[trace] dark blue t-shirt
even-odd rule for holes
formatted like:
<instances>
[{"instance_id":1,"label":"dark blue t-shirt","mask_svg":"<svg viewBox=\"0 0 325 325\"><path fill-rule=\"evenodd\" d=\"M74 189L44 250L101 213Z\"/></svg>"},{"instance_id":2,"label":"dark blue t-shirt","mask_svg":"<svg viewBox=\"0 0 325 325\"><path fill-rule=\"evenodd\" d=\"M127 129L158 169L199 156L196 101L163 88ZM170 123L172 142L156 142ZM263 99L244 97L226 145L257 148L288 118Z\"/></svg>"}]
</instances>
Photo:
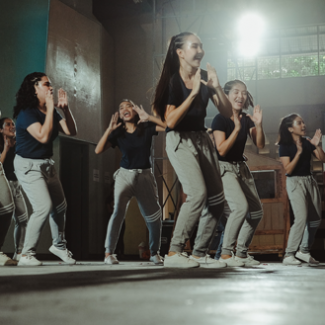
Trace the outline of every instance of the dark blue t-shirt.
<instances>
[{"instance_id":1,"label":"dark blue t-shirt","mask_svg":"<svg viewBox=\"0 0 325 325\"><path fill-rule=\"evenodd\" d=\"M307 176L311 175L311 167L310 163L311 159L311 156L316 148L314 145L309 142L306 138L301 138L303 150L297 164L293 171L290 175L287 174L285 175L289 177L294 176ZM285 145L283 144L279 145L279 157L289 157L291 162L294 158L297 152L297 148L295 143L293 143L289 145Z\"/></svg>"},{"instance_id":2,"label":"dark blue t-shirt","mask_svg":"<svg viewBox=\"0 0 325 325\"><path fill-rule=\"evenodd\" d=\"M46 115L38 109L29 109L21 110L17 118L16 125L16 153L20 156L25 158L40 159L50 158L53 154L53 142L58 135L59 129L59 123L62 118L60 114L54 109L53 127L51 137L49 141L45 144L40 142L33 137L27 130L28 127L33 124L38 122L43 126L45 119Z\"/></svg>"},{"instance_id":3,"label":"dark blue t-shirt","mask_svg":"<svg viewBox=\"0 0 325 325\"><path fill-rule=\"evenodd\" d=\"M118 146L122 153L122 158L120 164L120 166L126 169L144 169L151 168L150 155L151 146L152 142L152 136L159 134L156 130L156 124L150 122L143 123L143 132L140 136L138 127L133 133L128 133L121 127L114 131L109 135L108 140L111 143L112 147Z\"/></svg>"},{"instance_id":4,"label":"dark blue t-shirt","mask_svg":"<svg viewBox=\"0 0 325 325\"><path fill-rule=\"evenodd\" d=\"M241 128L238 134L235 142L231 149L228 152L225 157L221 156L217 150L218 157L220 161L244 161L243 154L248 135L251 128L255 126L251 119L245 115L247 113L241 113L242 116L241 121ZM225 132L226 138L229 138L235 127L234 121L230 118L225 117L219 113L215 117L211 125L212 130L214 131L216 130Z\"/></svg>"},{"instance_id":5,"label":"dark blue t-shirt","mask_svg":"<svg viewBox=\"0 0 325 325\"><path fill-rule=\"evenodd\" d=\"M182 120L178 123L174 129L166 128L166 132L173 131L202 131L206 130L204 121L206 116L206 108L208 104L209 98L213 98L213 91L208 87L201 83L200 86L200 93L196 96ZM187 98L190 94L192 90L187 88L178 71L172 76L169 87L169 95L167 105L173 105L179 107ZM207 81L207 71L201 69L201 79Z\"/></svg>"}]
</instances>

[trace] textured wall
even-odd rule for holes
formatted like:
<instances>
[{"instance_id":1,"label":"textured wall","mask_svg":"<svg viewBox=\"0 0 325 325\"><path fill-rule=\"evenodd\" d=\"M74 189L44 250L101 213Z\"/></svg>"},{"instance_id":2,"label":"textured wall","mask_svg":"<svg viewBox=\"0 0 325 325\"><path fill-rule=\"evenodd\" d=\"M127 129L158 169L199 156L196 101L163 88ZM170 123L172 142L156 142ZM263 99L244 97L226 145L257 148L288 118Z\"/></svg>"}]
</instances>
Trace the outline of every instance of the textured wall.
<instances>
[{"instance_id":1,"label":"textured wall","mask_svg":"<svg viewBox=\"0 0 325 325\"><path fill-rule=\"evenodd\" d=\"M26 75L35 71L45 71L45 65L47 35L49 1L39 0L17 0L13 1L0 1L0 43L1 53L0 68L1 72L0 77L0 109L4 115L12 116L12 109L15 102L15 95L21 83Z\"/></svg>"}]
</instances>

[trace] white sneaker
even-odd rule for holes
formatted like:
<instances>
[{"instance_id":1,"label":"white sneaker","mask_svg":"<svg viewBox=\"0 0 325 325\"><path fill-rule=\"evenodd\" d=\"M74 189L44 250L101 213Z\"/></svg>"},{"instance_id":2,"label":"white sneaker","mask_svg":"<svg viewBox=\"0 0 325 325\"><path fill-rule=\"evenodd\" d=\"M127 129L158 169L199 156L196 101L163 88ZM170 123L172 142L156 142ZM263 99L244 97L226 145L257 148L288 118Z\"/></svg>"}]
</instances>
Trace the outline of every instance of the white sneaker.
<instances>
[{"instance_id":1,"label":"white sneaker","mask_svg":"<svg viewBox=\"0 0 325 325\"><path fill-rule=\"evenodd\" d=\"M32 255L27 255L25 256L21 256L21 257L18 263L18 266L41 266L42 264L43 263L38 260Z\"/></svg>"},{"instance_id":2,"label":"white sneaker","mask_svg":"<svg viewBox=\"0 0 325 325\"><path fill-rule=\"evenodd\" d=\"M22 255L22 253L18 253L18 254L15 252L13 257L12 260L19 262L20 259Z\"/></svg>"},{"instance_id":3,"label":"white sneaker","mask_svg":"<svg viewBox=\"0 0 325 325\"><path fill-rule=\"evenodd\" d=\"M200 267L207 268L223 268L227 266L226 264L218 260L213 259L207 254L206 256L198 258L196 258L191 255L189 258L194 261L198 262L200 265Z\"/></svg>"},{"instance_id":4,"label":"white sneaker","mask_svg":"<svg viewBox=\"0 0 325 325\"><path fill-rule=\"evenodd\" d=\"M109 265L115 264L119 264L119 262L116 257L116 254L112 254L108 256L104 259L104 263L107 264L111 264Z\"/></svg>"},{"instance_id":5,"label":"white sneaker","mask_svg":"<svg viewBox=\"0 0 325 325\"><path fill-rule=\"evenodd\" d=\"M197 262L192 259L189 259L187 253L183 252L184 253L177 252L175 255L171 256L165 255L164 262L164 267L169 268L195 268L200 266L200 263Z\"/></svg>"},{"instance_id":6,"label":"white sneaker","mask_svg":"<svg viewBox=\"0 0 325 325\"><path fill-rule=\"evenodd\" d=\"M235 259L237 261L242 262L246 265L244 266L254 266L262 264L259 261L255 260L253 256L251 256L248 254L247 253L247 258L241 258L236 256Z\"/></svg>"},{"instance_id":7,"label":"white sneaker","mask_svg":"<svg viewBox=\"0 0 325 325\"><path fill-rule=\"evenodd\" d=\"M50 252L57 256L63 261L68 264L75 264L76 262L76 260L72 258L72 254L68 249L62 250L58 249L54 246L52 245L49 249Z\"/></svg>"},{"instance_id":8,"label":"white sneaker","mask_svg":"<svg viewBox=\"0 0 325 325\"><path fill-rule=\"evenodd\" d=\"M301 262L298 260L293 256L286 256L288 257L284 257L283 261L281 262L285 265L301 265Z\"/></svg>"},{"instance_id":9,"label":"white sneaker","mask_svg":"<svg viewBox=\"0 0 325 325\"><path fill-rule=\"evenodd\" d=\"M315 260L310 254L311 253L303 253L300 251L298 251L295 256L297 258L305 262L309 263L310 266L317 266L319 265L319 261Z\"/></svg>"},{"instance_id":10,"label":"white sneaker","mask_svg":"<svg viewBox=\"0 0 325 325\"><path fill-rule=\"evenodd\" d=\"M0 266L15 266L17 265L17 261L15 261L10 258L5 254L1 252L0 253Z\"/></svg>"},{"instance_id":11,"label":"white sneaker","mask_svg":"<svg viewBox=\"0 0 325 325\"><path fill-rule=\"evenodd\" d=\"M245 266L245 263L241 261L241 258L240 260L236 260L234 255L232 251L232 257L227 259L222 259L224 258L220 257L219 261L226 264L229 267L240 267Z\"/></svg>"},{"instance_id":12,"label":"white sneaker","mask_svg":"<svg viewBox=\"0 0 325 325\"><path fill-rule=\"evenodd\" d=\"M163 259L158 253L155 255L150 257L150 261L152 262L156 265L163 265Z\"/></svg>"}]
</instances>

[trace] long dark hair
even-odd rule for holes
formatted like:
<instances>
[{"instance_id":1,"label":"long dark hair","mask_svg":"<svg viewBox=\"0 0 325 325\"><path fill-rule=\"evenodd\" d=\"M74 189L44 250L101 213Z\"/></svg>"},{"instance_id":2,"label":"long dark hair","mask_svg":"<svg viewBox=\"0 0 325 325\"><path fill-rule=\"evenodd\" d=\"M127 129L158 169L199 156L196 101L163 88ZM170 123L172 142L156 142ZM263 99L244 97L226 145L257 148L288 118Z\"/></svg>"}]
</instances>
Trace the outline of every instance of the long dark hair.
<instances>
[{"instance_id":1,"label":"long dark hair","mask_svg":"<svg viewBox=\"0 0 325 325\"><path fill-rule=\"evenodd\" d=\"M183 32L171 38L167 53L159 80L155 90L154 99L152 104L152 108L154 112L160 117L162 121L165 121L165 115L166 107L168 99L168 90L171 78L175 73L179 70L180 66L179 58L176 51L182 48L188 36L195 35L195 34L191 32Z\"/></svg>"},{"instance_id":2,"label":"long dark hair","mask_svg":"<svg viewBox=\"0 0 325 325\"><path fill-rule=\"evenodd\" d=\"M293 124L294 120L298 117L300 117L300 115L296 113L289 114L291 115L286 116L281 120L279 128L277 145L289 145L293 143L294 143L291 132L288 129L293 126Z\"/></svg>"},{"instance_id":3,"label":"long dark hair","mask_svg":"<svg viewBox=\"0 0 325 325\"><path fill-rule=\"evenodd\" d=\"M2 153L4 149L4 137L2 133L1 132L0 139L0 153ZM8 117L4 117L0 119L0 129L3 130L3 126L5 122L6 119L10 120L12 119Z\"/></svg>"},{"instance_id":4,"label":"long dark hair","mask_svg":"<svg viewBox=\"0 0 325 325\"><path fill-rule=\"evenodd\" d=\"M238 79L234 79L234 80L229 81L224 85L224 89L223 89L225 94L228 95L229 95L230 90L232 89L234 85L239 83L243 84L246 88L246 90L247 88L246 84L243 81ZM254 107L253 101L253 97L252 96L249 92L248 89L247 91L247 98L245 103L243 107L243 109L248 109L249 105L250 106Z\"/></svg>"},{"instance_id":5,"label":"long dark hair","mask_svg":"<svg viewBox=\"0 0 325 325\"><path fill-rule=\"evenodd\" d=\"M134 118L134 125L136 126L137 130L137 135L140 136L144 133L144 125L141 123L138 124L140 118L138 114L137 112ZM122 125L123 135L126 131L126 129L125 122L119 116L117 123L121 123ZM127 102L133 105L133 106L137 106L136 105L132 100L128 99L122 99L120 103L125 102Z\"/></svg>"},{"instance_id":6,"label":"long dark hair","mask_svg":"<svg viewBox=\"0 0 325 325\"><path fill-rule=\"evenodd\" d=\"M26 76L23 81L16 95L16 104L14 107L13 118L16 119L21 110L37 108L39 101L35 94L35 90L34 86L37 85L43 76L46 76L46 74L41 72L35 72Z\"/></svg>"}]
</instances>

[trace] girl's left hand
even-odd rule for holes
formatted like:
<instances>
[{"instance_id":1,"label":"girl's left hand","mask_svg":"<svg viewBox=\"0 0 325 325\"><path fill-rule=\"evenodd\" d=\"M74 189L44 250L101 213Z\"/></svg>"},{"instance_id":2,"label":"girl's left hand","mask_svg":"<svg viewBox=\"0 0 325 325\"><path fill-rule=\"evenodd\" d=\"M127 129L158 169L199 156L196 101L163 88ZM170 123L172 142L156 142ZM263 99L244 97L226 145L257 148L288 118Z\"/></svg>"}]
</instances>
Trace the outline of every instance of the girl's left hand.
<instances>
[{"instance_id":1,"label":"girl's left hand","mask_svg":"<svg viewBox=\"0 0 325 325\"><path fill-rule=\"evenodd\" d=\"M67 109L68 107L68 101L67 94L61 87L58 91L58 104L55 106L62 109L63 110Z\"/></svg>"},{"instance_id":2,"label":"girl's left hand","mask_svg":"<svg viewBox=\"0 0 325 325\"><path fill-rule=\"evenodd\" d=\"M247 114L248 117L254 122L255 126L261 125L262 123L262 108L261 110L260 105L256 105L254 108L253 115Z\"/></svg>"},{"instance_id":3,"label":"girl's left hand","mask_svg":"<svg viewBox=\"0 0 325 325\"><path fill-rule=\"evenodd\" d=\"M203 80L200 81L208 87L214 89L218 87L220 87L220 85L216 70L215 69L215 68L208 63L207 64L208 81L207 82Z\"/></svg>"},{"instance_id":4,"label":"girl's left hand","mask_svg":"<svg viewBox=\"0 0 325 325\"><path fill-rule=\"evenodd\" d=\"M307 140L311 143L316 147L317 147L321 139L322 135L322 133L320 129L317 129L313 138L311 139L307 138Z\"/></svg>"},{"instance_id":5,"label":"girl's left hand","mask_svg":"<svg viewBox=\"0 0 325 325\"><path fill-rule=\"evenodd\" d=\"M133 110L137 112L139 116L140 120L139 120L138 124L141 123L148 122L149 120L149 114L144 110L142 105L140 105L140 107L136 105L134 107L133 105Z\"/></svg>"}]
</instances>

